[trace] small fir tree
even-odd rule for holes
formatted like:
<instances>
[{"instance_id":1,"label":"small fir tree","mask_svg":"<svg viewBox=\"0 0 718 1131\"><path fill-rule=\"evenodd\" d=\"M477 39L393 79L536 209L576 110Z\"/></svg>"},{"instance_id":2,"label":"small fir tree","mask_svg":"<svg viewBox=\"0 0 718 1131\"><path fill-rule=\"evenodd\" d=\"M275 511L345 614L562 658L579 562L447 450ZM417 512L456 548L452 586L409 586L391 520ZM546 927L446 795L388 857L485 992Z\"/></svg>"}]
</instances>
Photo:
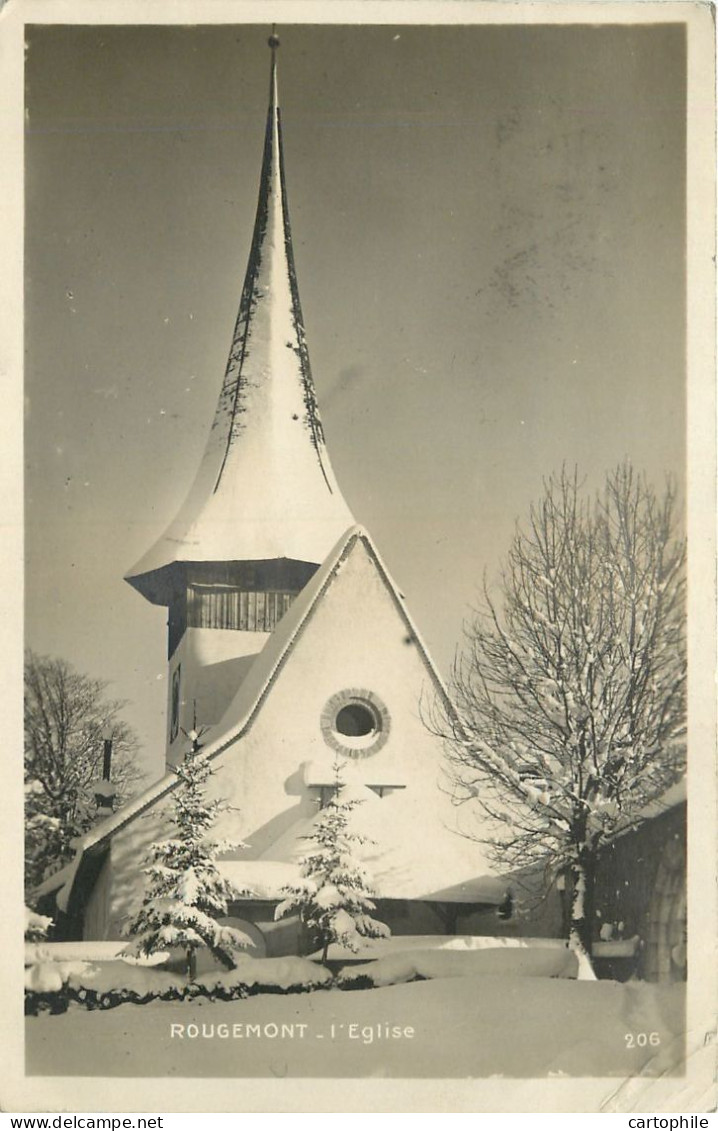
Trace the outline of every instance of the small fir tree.
<instances>
[{"instance_id":1,"label":"small fir tree","mask_svg":"<svg viewBox=\"0 0 718 1131\"><path fill-rule=\"evenodd\" d=\"M326 962L329 946L336 942L357 952L360 938L381 938L390 936L390 929L368 913L375 909L365 871L356 858L356 849L368 839L349 830L351 814L362 800L343 796L346 786L341 773L341 762L334 763L335 789L332 797L316 818L313 831L305 837L310 846L302 858L301 880L285 889L286 899L275 909L275 920L297 911L301 920L315 935L322 950L322 962Z\"/></svg>"},{"instance_id":2,"label":"small fir tree","mask_svg":"<svg viewBox=\"0 0 718 1131\"><path fill-rule=\"evenodd\" d=\"M142 870L149 880L141 907L125 927L125 934L135 937L125 953L148 955L171 948L185 948L188 974L191 981L196 971L196 952L204 946L228 969L235 968L232 953L247 946L251 940L242 931L218 923L217 916L226 915L229 901L252 893L238 891L218 870L216 860L219 855L243 845L239 842L214 840L209 834L223 803L217 800L209 802L205 796L206 783L212 772L209 762L201 753L201 732L193 730L187 736L191 744L180 764L173 768L179 783L173 794L171 815L176 832L174 837L151 844Z\"/></svg>"}]
</instances>

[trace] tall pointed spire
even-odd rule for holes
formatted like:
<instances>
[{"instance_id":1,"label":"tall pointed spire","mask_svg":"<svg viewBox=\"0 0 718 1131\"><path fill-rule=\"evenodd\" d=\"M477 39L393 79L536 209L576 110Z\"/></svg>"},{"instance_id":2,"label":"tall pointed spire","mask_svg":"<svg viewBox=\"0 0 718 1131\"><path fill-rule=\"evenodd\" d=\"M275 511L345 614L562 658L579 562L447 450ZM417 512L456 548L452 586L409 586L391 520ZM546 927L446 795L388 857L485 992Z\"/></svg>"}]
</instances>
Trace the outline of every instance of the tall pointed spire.
<instances>
[{"instance_id":1,"label":"tall pointed spire","mask_svg":"<svg viewBox=\"0 0 718 1131\"><path fill-rule=\"evenodd\" d=\"M354 520L338 488L328 456L312 378L296 278L285 183L280 115L277 93L277 36L273 33L269 40L271 51L270 91L257 212L247 269L224 380L202 462L187 499L165 534L127 575L127 580L153 603L168 604L176 587L175 567L181 563L286 559L319 564Z\"/></svg>"}]
</instances>

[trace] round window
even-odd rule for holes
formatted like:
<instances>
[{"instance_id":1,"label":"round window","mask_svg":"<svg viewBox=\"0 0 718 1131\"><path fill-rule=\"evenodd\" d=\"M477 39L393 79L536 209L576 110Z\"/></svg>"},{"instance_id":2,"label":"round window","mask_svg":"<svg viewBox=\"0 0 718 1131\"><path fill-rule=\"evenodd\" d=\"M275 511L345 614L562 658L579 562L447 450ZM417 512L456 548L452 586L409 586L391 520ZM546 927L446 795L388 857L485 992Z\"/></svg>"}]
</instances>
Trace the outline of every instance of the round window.
<instances>
[{"instance_id":1,"label":"round window","mask_svg":"<svg viewBox=\"0 0 718 1131\"><path fill-rule=\"evenodd\" d=\"M373 712L364 704L358 703L353 703L340 708L336 716L335 727L338 733L346 737L361 737L371 734L376 728L376 719Z\"/></svg>"},{"instance_id":2,"label":"round window","mask_svg":"<svg viewBox=\"0 0 718 1131\"><path fill-rule=\"evenodd\" d=\"M389 715L387 709L375 694L364 689L347 689L331 697L322 712L321 729L325 742L335 751L346 756L361 757L374 753L385 743L389 733Z\"/></svg>"}]
</instances>

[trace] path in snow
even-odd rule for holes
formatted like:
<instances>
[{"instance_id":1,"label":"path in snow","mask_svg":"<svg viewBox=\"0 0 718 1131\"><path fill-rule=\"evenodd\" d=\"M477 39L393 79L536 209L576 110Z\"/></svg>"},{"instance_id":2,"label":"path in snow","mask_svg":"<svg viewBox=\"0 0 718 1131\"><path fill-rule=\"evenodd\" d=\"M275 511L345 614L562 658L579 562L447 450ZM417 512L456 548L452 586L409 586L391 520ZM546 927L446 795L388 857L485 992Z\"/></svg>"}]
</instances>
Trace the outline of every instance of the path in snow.
<instances>
[{"instance_id":1,"label":"path in snow","mask_svg":"<svg viewBox=\"0 0 718 1131\"><path fill-rule=\"evenodd\" d=\"M28 1075L172 1077L485 1077L498 1074L522 1078L553 1075L626 1077L680 1071L683 1047L684 987L497 976L445 979L353 992L335 990L298 995L263 995L236 1002L156 1003L89 1012L75 1007L64 1015L27 1018L26 1065ZM628 1034L657 1033L661 1045L627 1048ZM388 1038L375 1035L378 1024L414 1029L414 1037ZM206 1038L171 1037L172 1025L205 1027ZM294 1026L294 1036L272 1036L274 1025ZM248 1035L248 1025L270 1026L263 1036ZM218 1036L217 1025L228 1025L230 1037ZM373 1040L360 1030L374 1026ZM350 1036L349 1025L356 1025L357 1036Z\"/></svg>"}]
</instances>

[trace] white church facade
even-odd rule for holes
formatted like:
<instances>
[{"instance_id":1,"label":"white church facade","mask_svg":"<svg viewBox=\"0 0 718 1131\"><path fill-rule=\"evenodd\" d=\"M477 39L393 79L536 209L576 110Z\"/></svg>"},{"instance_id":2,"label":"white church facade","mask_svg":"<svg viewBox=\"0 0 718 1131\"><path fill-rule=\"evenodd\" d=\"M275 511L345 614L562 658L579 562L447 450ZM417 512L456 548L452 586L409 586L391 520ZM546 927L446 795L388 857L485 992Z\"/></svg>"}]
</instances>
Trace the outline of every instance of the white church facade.
<instances>
[{"instance_id":1,"label":"white church facade","mask_svg":"<svg viewBox=\"0 0 718 1131\"><path fill-rule=\"evenodd\" d=\"M148 844L167 831L167 800L177 781L171 767L181 759L195 723L203 728L203 755L212 762L211 791L225 802L216 835L245 843L220 863L243 895L230 909L254 940L257 953L282 954L299 946L298 923L274 924L274 909L286 884L297 878L305 837L334 784L333 763L340 758L345 779L363 803L354 810L356 830L368 837L362 853L382 919L398 934L485 932L506 895L506 883L490 871L482 846L458 834L441 741L425 723L433 701L447 695L422 639L369 534L355 520L341 494L329 460L311 375L292 251L277 93L277 42L273 37L270 94L255 230L230 355L206 449L188 498L167 530L126 577L147 601L168 608L168 663L167 774L137 798L96 825L83 839L56 895L69 934L90 939L120 938L124 921L142 897L140 869Z\"/></svg>"}]
</instances>

